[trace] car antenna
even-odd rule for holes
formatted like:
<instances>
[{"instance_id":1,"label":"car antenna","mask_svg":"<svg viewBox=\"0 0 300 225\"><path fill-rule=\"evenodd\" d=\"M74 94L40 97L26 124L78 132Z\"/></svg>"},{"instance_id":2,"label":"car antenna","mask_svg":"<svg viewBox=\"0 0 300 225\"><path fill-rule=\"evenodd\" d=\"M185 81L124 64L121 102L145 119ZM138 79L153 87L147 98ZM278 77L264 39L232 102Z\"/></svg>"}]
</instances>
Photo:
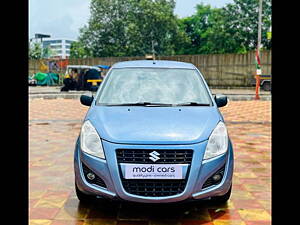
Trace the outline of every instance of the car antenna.
<instances>
[{"instance_id":1,"label":"car antenna","mask_svg":"<svg viewBox=\"0 0 300 225\"><path fill-rule=\"evenodd\" d=\"M152 54L146 54L145 56L146 60L153 60L153 64L156 64L155 59L155 53L154 46L154 42L152 39Z\"/></svg>"},{"instance_id":2,"label":"car antenna","mask_svg":"<svg viewBox=\"0 0 300 225\"><path fill-rule=\"evenodd\" d=\"M157 64L155 62L155 53L154 46L154 42L152 39L152 56L153 64Z\"/></svg>"}]
</instances>

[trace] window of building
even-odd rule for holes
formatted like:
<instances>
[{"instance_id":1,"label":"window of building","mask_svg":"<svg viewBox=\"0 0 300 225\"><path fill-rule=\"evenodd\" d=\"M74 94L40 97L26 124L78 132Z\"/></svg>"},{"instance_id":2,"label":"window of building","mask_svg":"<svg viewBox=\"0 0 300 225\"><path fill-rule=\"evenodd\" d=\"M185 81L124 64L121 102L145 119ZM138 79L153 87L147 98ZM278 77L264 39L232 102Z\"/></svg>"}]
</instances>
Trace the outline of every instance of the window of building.
<instances>
[{"instance_id":1,"label":"window of building","mask_svg":"<svg viewBox=\"0 0 300 225\"><path fill-rule=\"evenodd\" d=\"M65 39L65 43L70 44L74 41L66 40Z\"/></svg>"},{"instance_id":2,"label":"window of building","mask_svg":"<svg viewBox=\"0 0 300 225\"><path fill-rule=\"evenodd\" d=\"M47 45L53 44L62 43L62 40L45 40L47 41L43 41L43 46L44 44Z\"/></svg>"},{"instance_id":3,"label":"window of building","mask_svg":"<svg viewBox=\"0 0 300 225\"><path fill-rule=\"evenodd\" d=\"M61 49L62 47L62 45L51 45L51 49Z\"/></svg>"}]
</instances>

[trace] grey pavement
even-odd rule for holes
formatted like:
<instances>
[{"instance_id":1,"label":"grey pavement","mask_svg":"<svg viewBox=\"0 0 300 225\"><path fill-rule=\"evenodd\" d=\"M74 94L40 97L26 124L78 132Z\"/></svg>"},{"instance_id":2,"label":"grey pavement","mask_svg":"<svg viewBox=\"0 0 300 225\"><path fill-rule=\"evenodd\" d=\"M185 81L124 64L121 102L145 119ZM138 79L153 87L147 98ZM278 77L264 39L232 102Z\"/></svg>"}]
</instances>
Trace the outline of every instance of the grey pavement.
<instances>
[{"instance_id":1,"label":"grey pavement","mask_svg":"<svg viewBox=\"0 0 300 225\"><path fill-rule=\"evenodd\" d=\"M29 94L29 98L31 99L35 98L54 99L58 98L71 99L79 99L82 94L91 95L91 91L76 91L62 92L60 91L61 87L62 86L29 86L28 92ZM255 96L255 87L251 87L249 88L233 88L221 89L211 88L211 92L214 94L222 94L227 95L228 99L231 100L235 101L246 100L253 100ZM260 90L259 92L260 100L271 100L271 92Z\"/></svg>"}]
</instances>

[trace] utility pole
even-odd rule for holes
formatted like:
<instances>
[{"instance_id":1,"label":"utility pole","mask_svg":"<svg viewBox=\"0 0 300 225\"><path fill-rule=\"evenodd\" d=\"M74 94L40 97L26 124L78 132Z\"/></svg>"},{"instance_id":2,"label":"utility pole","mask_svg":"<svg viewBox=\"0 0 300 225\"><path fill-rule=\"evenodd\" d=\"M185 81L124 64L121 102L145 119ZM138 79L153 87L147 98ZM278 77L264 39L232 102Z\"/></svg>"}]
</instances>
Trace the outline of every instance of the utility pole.
<instances>
[{"instance_id":1,"label":"utility pole","mask_svg":"<svg viewBox=\"0 0 300 225\"><path fill-rule=\"evenodd\" d=\"M262 16L262 0L259 0L259 7L258 24L258 40L256 54L256 61L257 65L256 72L256 93L255 100L259 100L260 99L259 96L260 78L261 73L260 56L261 38L261 34Z\"/></svg>"},{"instance_id":2,"label":"utility pole","mask_svg":"<svg viewBox=\"0 0 300 225\"><path fill-rule=\"evenodd\" d=\"M258 44L257 48L259 51L261 44L261 33L262 17L262 0L259 0L259 15L258 30Z\"/></svg>"}]
</instances>

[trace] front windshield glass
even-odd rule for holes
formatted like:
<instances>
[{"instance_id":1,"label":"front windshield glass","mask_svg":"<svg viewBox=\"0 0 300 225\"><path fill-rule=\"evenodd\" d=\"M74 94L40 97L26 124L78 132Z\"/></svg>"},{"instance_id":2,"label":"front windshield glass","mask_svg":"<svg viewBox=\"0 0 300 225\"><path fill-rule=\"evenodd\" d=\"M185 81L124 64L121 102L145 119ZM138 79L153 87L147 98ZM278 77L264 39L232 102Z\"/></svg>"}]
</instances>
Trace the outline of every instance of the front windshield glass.
<instances>
[{"instance_id":1,"label":"front windshield glass","mask_svg":"<svg viewBox=\"0 0 300 225\"><path fill-rule=\"evenodd\" d=\"M98 100L98 104L104 105L107 104L121 104L145 102L167 104L180 104L192 102L203 104L210 104L210 99L208 93L198 72L193 69L180 69L158 68L123 68L121 69L112 69L112 70L101 91Z\"/></svg>"}]
</instances>

